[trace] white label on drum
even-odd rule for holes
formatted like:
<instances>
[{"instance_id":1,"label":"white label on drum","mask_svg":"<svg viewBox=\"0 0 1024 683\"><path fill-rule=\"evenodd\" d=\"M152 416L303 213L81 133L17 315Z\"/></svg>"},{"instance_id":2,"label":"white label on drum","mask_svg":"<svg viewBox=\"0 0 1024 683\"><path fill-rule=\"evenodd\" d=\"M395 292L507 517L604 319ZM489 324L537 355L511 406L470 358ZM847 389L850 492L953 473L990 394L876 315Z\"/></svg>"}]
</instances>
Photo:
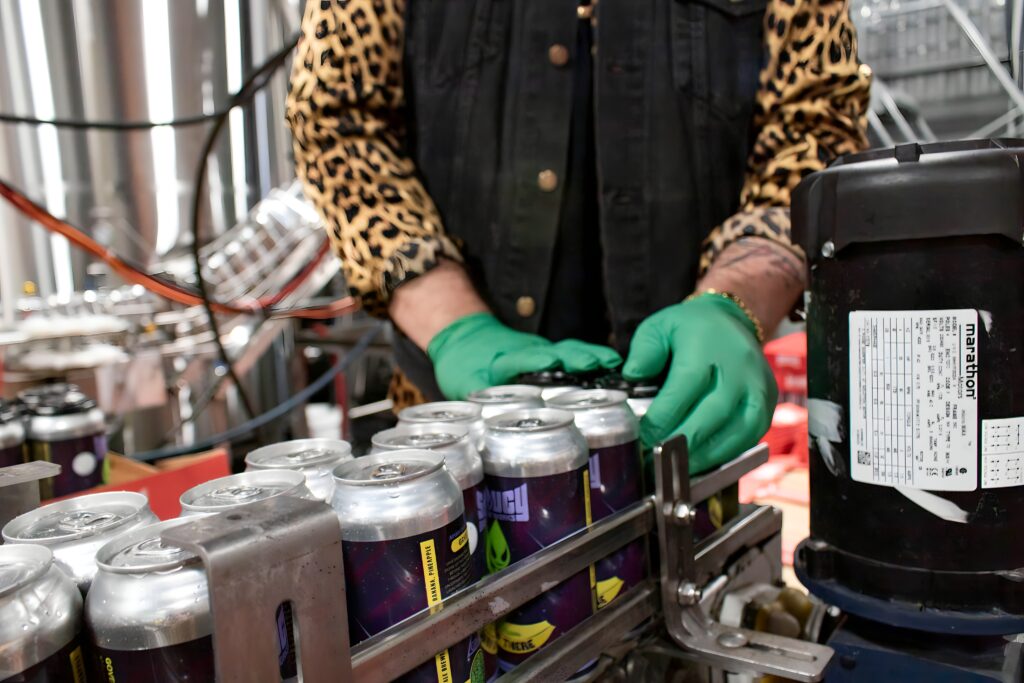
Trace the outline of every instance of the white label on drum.
<instances>
[{"instance_id":1,"label":"white label on drum","mask_svg":"<svg viewBox=\"0 0 1024 683\"><path fill-rule=\"evenodd\" d=\"M1024 486L1024 417L1017 418L982 420L982 488L986 489Z\"/></svg>"},{"instance_id":2,"label":"white label on drum","mask_svg":"<svg viewBox=\"0 0 1024 683\"><path fill-rule=\"evenodd\" d=\"M978 313L973 309L930 311L856 311L849 313L850 362L850 418L851 478L858 482L939 491L972 491L978 486Z\"/></svg>"}]
</instances>

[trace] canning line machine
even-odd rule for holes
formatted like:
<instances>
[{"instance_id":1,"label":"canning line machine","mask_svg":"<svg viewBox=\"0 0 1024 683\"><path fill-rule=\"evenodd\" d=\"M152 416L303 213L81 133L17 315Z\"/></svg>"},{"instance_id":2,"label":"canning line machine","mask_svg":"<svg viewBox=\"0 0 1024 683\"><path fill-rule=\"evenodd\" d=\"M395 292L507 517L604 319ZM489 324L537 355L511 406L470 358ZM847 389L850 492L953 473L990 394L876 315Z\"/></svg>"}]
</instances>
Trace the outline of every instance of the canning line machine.
<instances>
[{"instance_id":1,"label":"canning line machine","mask_svg":"<svg viewBox=\"0 0 1024 683\"><path fill-rule=\"evenodd\" d=\"M728 595L757 584L781 583L781 512L769 506L743 505L739 514L708 537L695 541L692 524L699 504L735 484L742 475L768 460L766 447L758 447L712 472L690 479L684 438L678 438L655 449L655 492L638 503L503 570L350 650L340 529L336 513L324 503L280 496L164 530L164 541L196 553L203 561L209 580L217 680L258 683L280 681L276 625L265 617L287 601L291 604L303 681L357 681L368 683L390 681L632 541L646 538L652 563L650 579L623 594L516 669L506 680L545 681L569 679L581 666L596 659L599 665L581 680L645 680L646 668L659 659L694 677L676 680L726 681L767 674L798 681L820 680L833 652L816 643L723 624L713 618ZM55 464L34 462L0 470L0 524L38 504L38 479L54 475ZM819 638L832 618L824 608L809 625L808 637Z\"/></svg>"}]
</instances>

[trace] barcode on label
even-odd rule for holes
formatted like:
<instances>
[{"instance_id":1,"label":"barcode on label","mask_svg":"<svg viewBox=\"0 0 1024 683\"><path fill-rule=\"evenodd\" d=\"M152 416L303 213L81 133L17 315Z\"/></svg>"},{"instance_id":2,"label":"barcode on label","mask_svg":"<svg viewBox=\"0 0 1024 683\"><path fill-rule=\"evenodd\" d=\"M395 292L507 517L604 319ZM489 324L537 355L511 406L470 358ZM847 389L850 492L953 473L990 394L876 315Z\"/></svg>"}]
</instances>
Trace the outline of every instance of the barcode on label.
<instances>
[{"instance_id":1,"label":"barcode on label","mask_svg":"<svg viewBox=\"0 0 1024 683\"><path fill-rule=\"evenodd\" d=\"M860 465L871 465L871 456L868 451L858 450L857 453L857 463Z\"/></svg>"}]
</instances>

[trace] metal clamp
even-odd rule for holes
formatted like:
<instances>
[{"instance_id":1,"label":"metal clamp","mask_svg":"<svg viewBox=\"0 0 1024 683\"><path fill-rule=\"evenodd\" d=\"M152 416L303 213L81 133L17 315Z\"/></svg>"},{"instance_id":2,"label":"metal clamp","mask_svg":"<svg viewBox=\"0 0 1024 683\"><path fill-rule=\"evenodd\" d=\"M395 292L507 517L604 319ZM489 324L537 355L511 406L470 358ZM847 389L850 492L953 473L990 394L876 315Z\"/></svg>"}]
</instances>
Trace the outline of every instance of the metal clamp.
<instances>
[{"instance_id":1,"label":"metal clamp","mask_svg":"<svg viewBox=\"0 0 1024 683\"><path fill-rule=\"evenodd\" d=\"M220 683L279 683L278 645L275 615L279 605L290 601L297 631L298 657L302 681L317 683L352 680L340 523L333 510L321 502L278 496L163 531L162 540L199 554L207 570L213 621L216 677Z\"/></svg>"},{"instance_id":2,"label":"metal clamp","mask_svg":"<svg viewBox=\"0 0 1024 683\"><path fill-rule=\"evenodd\" d=\"M691 483L688 471L688 454L685 438L680 436L654 448L656 513L660 549L662 608L668 632L677 645L698 655L700 659L730 672L780 676L801 681L819 681L833 653L830 648L817 644L739 628L727 628L709 618L700 605L702 588L694 546L691 512L697 503L738 480L742 475L767 460L767 447L761 446ZM762 526L757 519L749 519L745 526L736 526L729 536L731 544L741 541L744 535L756 536Z\"/></svg>"},{"instance_id":3,"label":"metal clamp","mask_svg":"<svg viewBox=\"0 0 1024 683\"><path fill-rule=\"evenodd\" d=\"M53 463L42 461L31 462L0 468L0 528L19 515L37 508L40 503L40 490L38 482L43 479L56 476L60 473L62 467Z\"/></svg>"}]
</instances>

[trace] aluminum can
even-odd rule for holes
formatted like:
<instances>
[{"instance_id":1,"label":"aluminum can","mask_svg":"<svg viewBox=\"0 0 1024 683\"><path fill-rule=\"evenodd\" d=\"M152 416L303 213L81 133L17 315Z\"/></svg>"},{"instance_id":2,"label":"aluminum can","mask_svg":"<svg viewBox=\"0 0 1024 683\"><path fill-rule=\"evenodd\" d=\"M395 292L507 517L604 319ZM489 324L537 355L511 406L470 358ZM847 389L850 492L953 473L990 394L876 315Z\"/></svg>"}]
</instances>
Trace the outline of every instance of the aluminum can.
<instances>
[{"instance_id":1,"label":"aluminum can","mask_svg":"<svg viewBox=\"0 0 1024 683\"><path fill-rule=\"evenodd\" d=\"M628 396L623 390L589 389L563 393L550 400L548 406L571 412L589 447L589 481L593 521L598 521L640 501L643 495L641 450L638 421L627 403ZM639 584L647 574L646 547L643 539L637 539L595 565L597 605L599 609L607 605L621 593Z\"/></svg>"},{"instance_id":2,"label":"aluminum can","mask_svg":"<svg viewBox=\"0 0 1024 683\"><path fill-rule=\"evenodd\" d=\"M100 548L97 554L98 570L85 601L85 616L91 640L95 680L122 683L177 683L181 681L213 681L215 673L208 582L201 560L193 553L163 542L160 537L164 530L189 521L177 519L138 528L118 536Z\"/></svg>"},{"instance_id":3,"label":"aluminum can","mask_svg":"<svg viewBox=\"0 0 1024 683\"><path fill-rule=\"evenodd\" d=\"M150 508L146 496L133 492L105 492L82 496L52 503L21 515L4 526L2 533L4 543L24 543L44 546L53 552L55 564L73 580L84 595L88 590L97 570L96 554L99 549L117 535L136 528L153 524L159 521Z\"/></svg>"},{"instance_id":4,"label":"aluminum can","mask_svg":"<svg viewBox=\"0 0 1024 683\"><path fill-rule=\"evenodd\" d=\"M480 405L482 409L481 415L484 420L506 412L517 410L543 407L542 388L535 386L520 384L516 385L500 385L473 392L468 396L468 400Z\"/></svg>"},{"instance_id":5,"label":"aluminum can","mask_svg":"<svg viewBox=\"0 0 1024 683\"><path fill-rule=\"evenodd\" d=\"M275 470L292 470L302 472L306 478L306 485L316 499L329 502L333 492L333 470L341 463L352 459L351 444L341 440L314 438L295 440L266 446L251 452L246 456L246 471Z\"/></svg>"},{"instance_id":6,"label":"aluminum can","mask_svg":"<svg viewBox=\"0 0 1024 683\"><path fill-rule=\"evenodd\" d=\"M82 626L82 597L72 581L55 565L51 551L41 545L0 545L0 681L22 683L46 683L53 682L86 683L85 663L79 640Z\"/></svg>"},{"instance_id":7,"label":"aluminum can","mask_svg":"<svg viewBox=\"0 0 1024 683\"><path fill-rule=\"evenodd\" d=\"M399 425L410 424L464 424L468 426L471 437L478 449L482 450L484 437L484 424L481 404L470 401L441 401L410 406L402 410L398 415Z\"/></svg>"},{"instance_id":8,"label":"aluminum can","mask_svg":"<svg viewBox=\"0 0 1024 683\"><path fill-rule=\"evenodd\" d=\"M25 462L26 457L25 434L20 406L0 399L0 468L15 465Z\"/></svg>"},{"instance_id":9,"label":"aluminum can","mask_svg":"<svg viewBox=\"0 0 1024 683\"><path fill-rule=\"evenodd\" d=\"M421 450L398 450L366 456L341 465L335 471L335 491L331 504L341 521L351 643L355 644L423 610L430 608L473 582L473 572L461 490L452 475L445 468L442 454ZM429 682L454 681L484 681L484 662L475 636L446 649L401 678L405 681Z\"/></svg>"},{"instance_id":10,"label":"aluminum can","mask_svg":"<svg viewBox=\"0 0 1024 683\"><path fill-rule=\"evenodd\" d=\"M486 420L486 448L483 455L488 498L489 526L485 541L489 571L498 571L588 526L591 518L587 444L569 412L547 408L535 408L504 413ZM594 613L594 568L582 571L514 611L498 623L497 630L499 665L507 672Z\"/></svg>"},{"instance_id":11,"label":"aluminum can","mask_svg":"<svg viewBox=\"0 0 1024 683\"><path fill-rule=\"evenodd\" d=\"M408 424L380 432L372 438L373 453L401 450L420 449L433 451L444 456L445 467L453 476L461 489L470 549L475 566L474 581L485 575L485 561L483 545L479 542L481 533L486 529L486 503L483 464L479 453L472 441L466 424L449 423L445 424Z\"/></svg>"},{"instance_id":12,"label":"aluminum can","mask_svg":"<svg viewBox=\"0 0 1024 683\"><path fill-rule=\"evenodd\" d=\"M62 497L103 483L107 448L106 427L103 413L92 399L77 391L69 391L63 394L51 393L30 401L26 434L31 459L52 462L60 465L62 470L56 477L40 480L42 498Z\"/></svg>"},{"instance_id":13,"label":"aluminum can","mask_svg":"<svg viewBox=\"0 0 1024 683\"><path fill-rule=\"evenodd\" d=\"M305 475L300 472L285 470L264 470L235 474L205 482L185 491L180 497L181 517L214 514L263 500L283 495L308 499L314 499L313 495L307 487Z\"/></svg>"}]
</instances>

